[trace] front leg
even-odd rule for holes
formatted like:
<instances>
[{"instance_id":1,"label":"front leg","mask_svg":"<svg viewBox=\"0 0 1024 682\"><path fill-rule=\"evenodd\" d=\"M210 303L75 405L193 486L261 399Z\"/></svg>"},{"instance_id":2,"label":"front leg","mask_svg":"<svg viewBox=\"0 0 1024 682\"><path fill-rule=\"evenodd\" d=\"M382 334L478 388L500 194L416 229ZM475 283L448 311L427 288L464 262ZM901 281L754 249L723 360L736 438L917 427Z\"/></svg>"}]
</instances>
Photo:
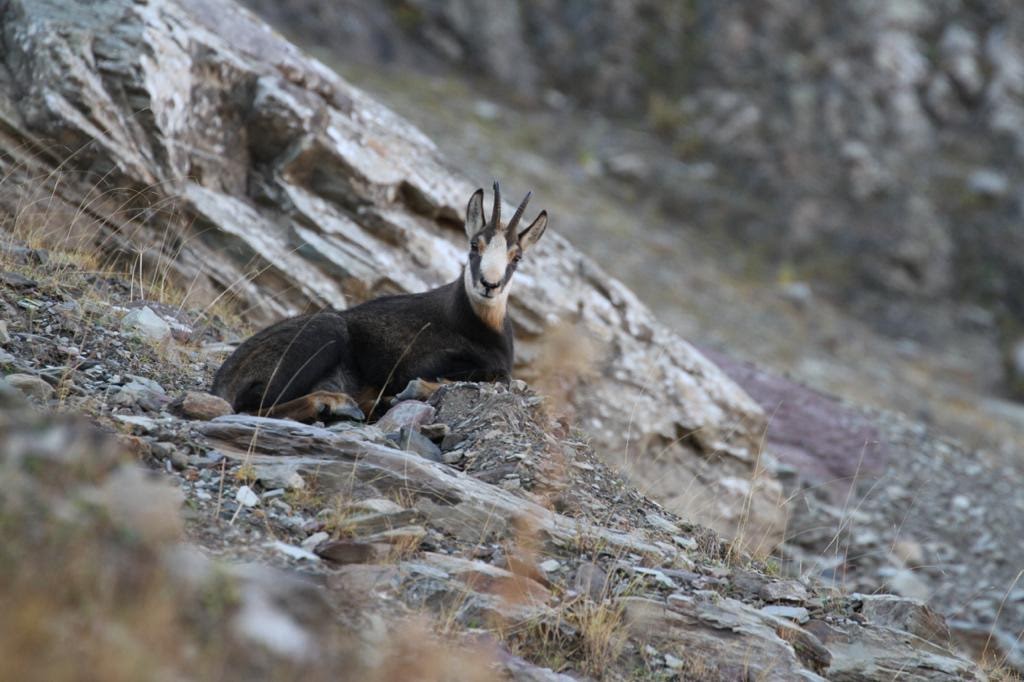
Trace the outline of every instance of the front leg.
<instances>
[{"instance_id":1,"label":"front leg","mask_svg":"<svg viewBox=\"0 0 1024 682\"><path fill-rule=\"evenodd\" d=\"M500 369L498 370L472 370L468 372L457 372L447 375L451 378L443 378L436 381L432 381L422 378L411 380L403 390L394 397L393 404L405 400L418 400L427 401L441 386L458 381L480 381L501 383L507 386L511 382L511 377L507 370Z\"/></svg>"}]
</instances>

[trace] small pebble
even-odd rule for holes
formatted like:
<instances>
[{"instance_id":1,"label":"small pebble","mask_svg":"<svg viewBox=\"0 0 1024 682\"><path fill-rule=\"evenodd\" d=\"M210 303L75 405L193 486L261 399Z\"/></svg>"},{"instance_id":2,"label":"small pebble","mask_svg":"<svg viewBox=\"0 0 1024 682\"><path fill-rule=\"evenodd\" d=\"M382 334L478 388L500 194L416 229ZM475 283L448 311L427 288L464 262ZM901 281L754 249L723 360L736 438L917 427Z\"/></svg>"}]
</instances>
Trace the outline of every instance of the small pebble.
<instances>
[{"instance_id":1,"label":"small pebble","mask_svg":"<svg viewBox=\"0 0 1024 682\"><path fill-rule=\"evenodd\" d=\"M309 551L313 551L316 547L330 538L329 534L323 531L319 531L309 536L301 542L301 547Z\"/></svg>"},{"instance_id":2,"label":"small pebble","mask_svg":"<svg viewBox=\"0 0 1024 682\"><path fill-rule=\"evenodd\" d=\"M253 507L259 504L260 498L249 486L244 485L239 488L234 498L241 504L247 507Z\"/></svg>"}]
</instances>

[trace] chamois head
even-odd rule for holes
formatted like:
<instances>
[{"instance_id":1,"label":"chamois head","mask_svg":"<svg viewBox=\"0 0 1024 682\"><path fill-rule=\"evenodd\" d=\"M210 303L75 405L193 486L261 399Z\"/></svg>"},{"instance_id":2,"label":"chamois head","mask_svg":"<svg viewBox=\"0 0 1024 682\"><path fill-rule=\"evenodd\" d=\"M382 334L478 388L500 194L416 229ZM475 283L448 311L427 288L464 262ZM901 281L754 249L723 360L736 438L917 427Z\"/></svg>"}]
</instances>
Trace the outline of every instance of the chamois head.
<instances>
[{"instance_id":1,"label":"chamois head","mask_svg":"<svg viewBox=\"0 0 1024 682\"><path fill-rule=\"evenodd\" d=\"M527 194L505 227L501 225L501 202L499 184L494 182L494 201L490 220L485 222L483 206L483 189L476 190L468 202L465 227L470 244L469 258L464 271L465 292L479 315L494 326L500 326L496 322L503 321L510 281L524 252L540 239L546 227L547 221L546 211L542 211L532 223L521 232L517 232L517 227L531 195Z\"/></svg>"}]
</instances>

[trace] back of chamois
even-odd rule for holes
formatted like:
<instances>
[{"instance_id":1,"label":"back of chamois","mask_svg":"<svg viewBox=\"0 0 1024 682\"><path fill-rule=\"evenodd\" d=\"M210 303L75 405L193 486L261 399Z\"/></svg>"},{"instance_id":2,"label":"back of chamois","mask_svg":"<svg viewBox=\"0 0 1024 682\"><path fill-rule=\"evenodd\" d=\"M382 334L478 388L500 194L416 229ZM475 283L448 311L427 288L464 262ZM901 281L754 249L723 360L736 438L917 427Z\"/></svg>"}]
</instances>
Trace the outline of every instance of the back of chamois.
<instances>
[{"instance_id":1,"label":"back of chamois","mask_svg":"<svg viewBox=\"0 0 1024 682\"><path fill-rule=\"evenodd\" d=\"M244 341L218 369L211 391L229 401L236 411L307 421L347 418L360 419L372 412L382 397L423 398L436 388L436 382L456 380L508 381L513 365L513 332L506 312L510 281L524 252L541 238L548 222L545 210L522 232L516 230L530 197L528 193L506 226L502 228L500 191L496 181L491 219L485 221L482 188L473 193L467 206L465 228L470 250L461 275L453 282L423 293L380 297L344 311L326 311L287 319L266 328Z\"/></svg>"}]
</instances>

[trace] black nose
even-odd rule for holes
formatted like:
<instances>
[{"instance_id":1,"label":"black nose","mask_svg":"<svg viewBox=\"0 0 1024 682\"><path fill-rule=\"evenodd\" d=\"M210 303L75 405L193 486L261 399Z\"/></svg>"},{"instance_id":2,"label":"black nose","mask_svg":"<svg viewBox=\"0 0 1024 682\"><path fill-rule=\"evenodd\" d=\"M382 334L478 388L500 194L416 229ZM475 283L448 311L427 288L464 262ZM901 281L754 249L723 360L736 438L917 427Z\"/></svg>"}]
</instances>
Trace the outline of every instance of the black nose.
<instances>
[{"instance_id":1,"label":"black nose","mask_svg":"<svg viewBox=\"0 0 1024 682\"><path fill-rule=\"evenodd\" d=\"M500 283L496 283L498 284L488 282L482 275L480 281L481 285L488 291L498 288L500 285Z\"/></svg>"}]
</instances>

